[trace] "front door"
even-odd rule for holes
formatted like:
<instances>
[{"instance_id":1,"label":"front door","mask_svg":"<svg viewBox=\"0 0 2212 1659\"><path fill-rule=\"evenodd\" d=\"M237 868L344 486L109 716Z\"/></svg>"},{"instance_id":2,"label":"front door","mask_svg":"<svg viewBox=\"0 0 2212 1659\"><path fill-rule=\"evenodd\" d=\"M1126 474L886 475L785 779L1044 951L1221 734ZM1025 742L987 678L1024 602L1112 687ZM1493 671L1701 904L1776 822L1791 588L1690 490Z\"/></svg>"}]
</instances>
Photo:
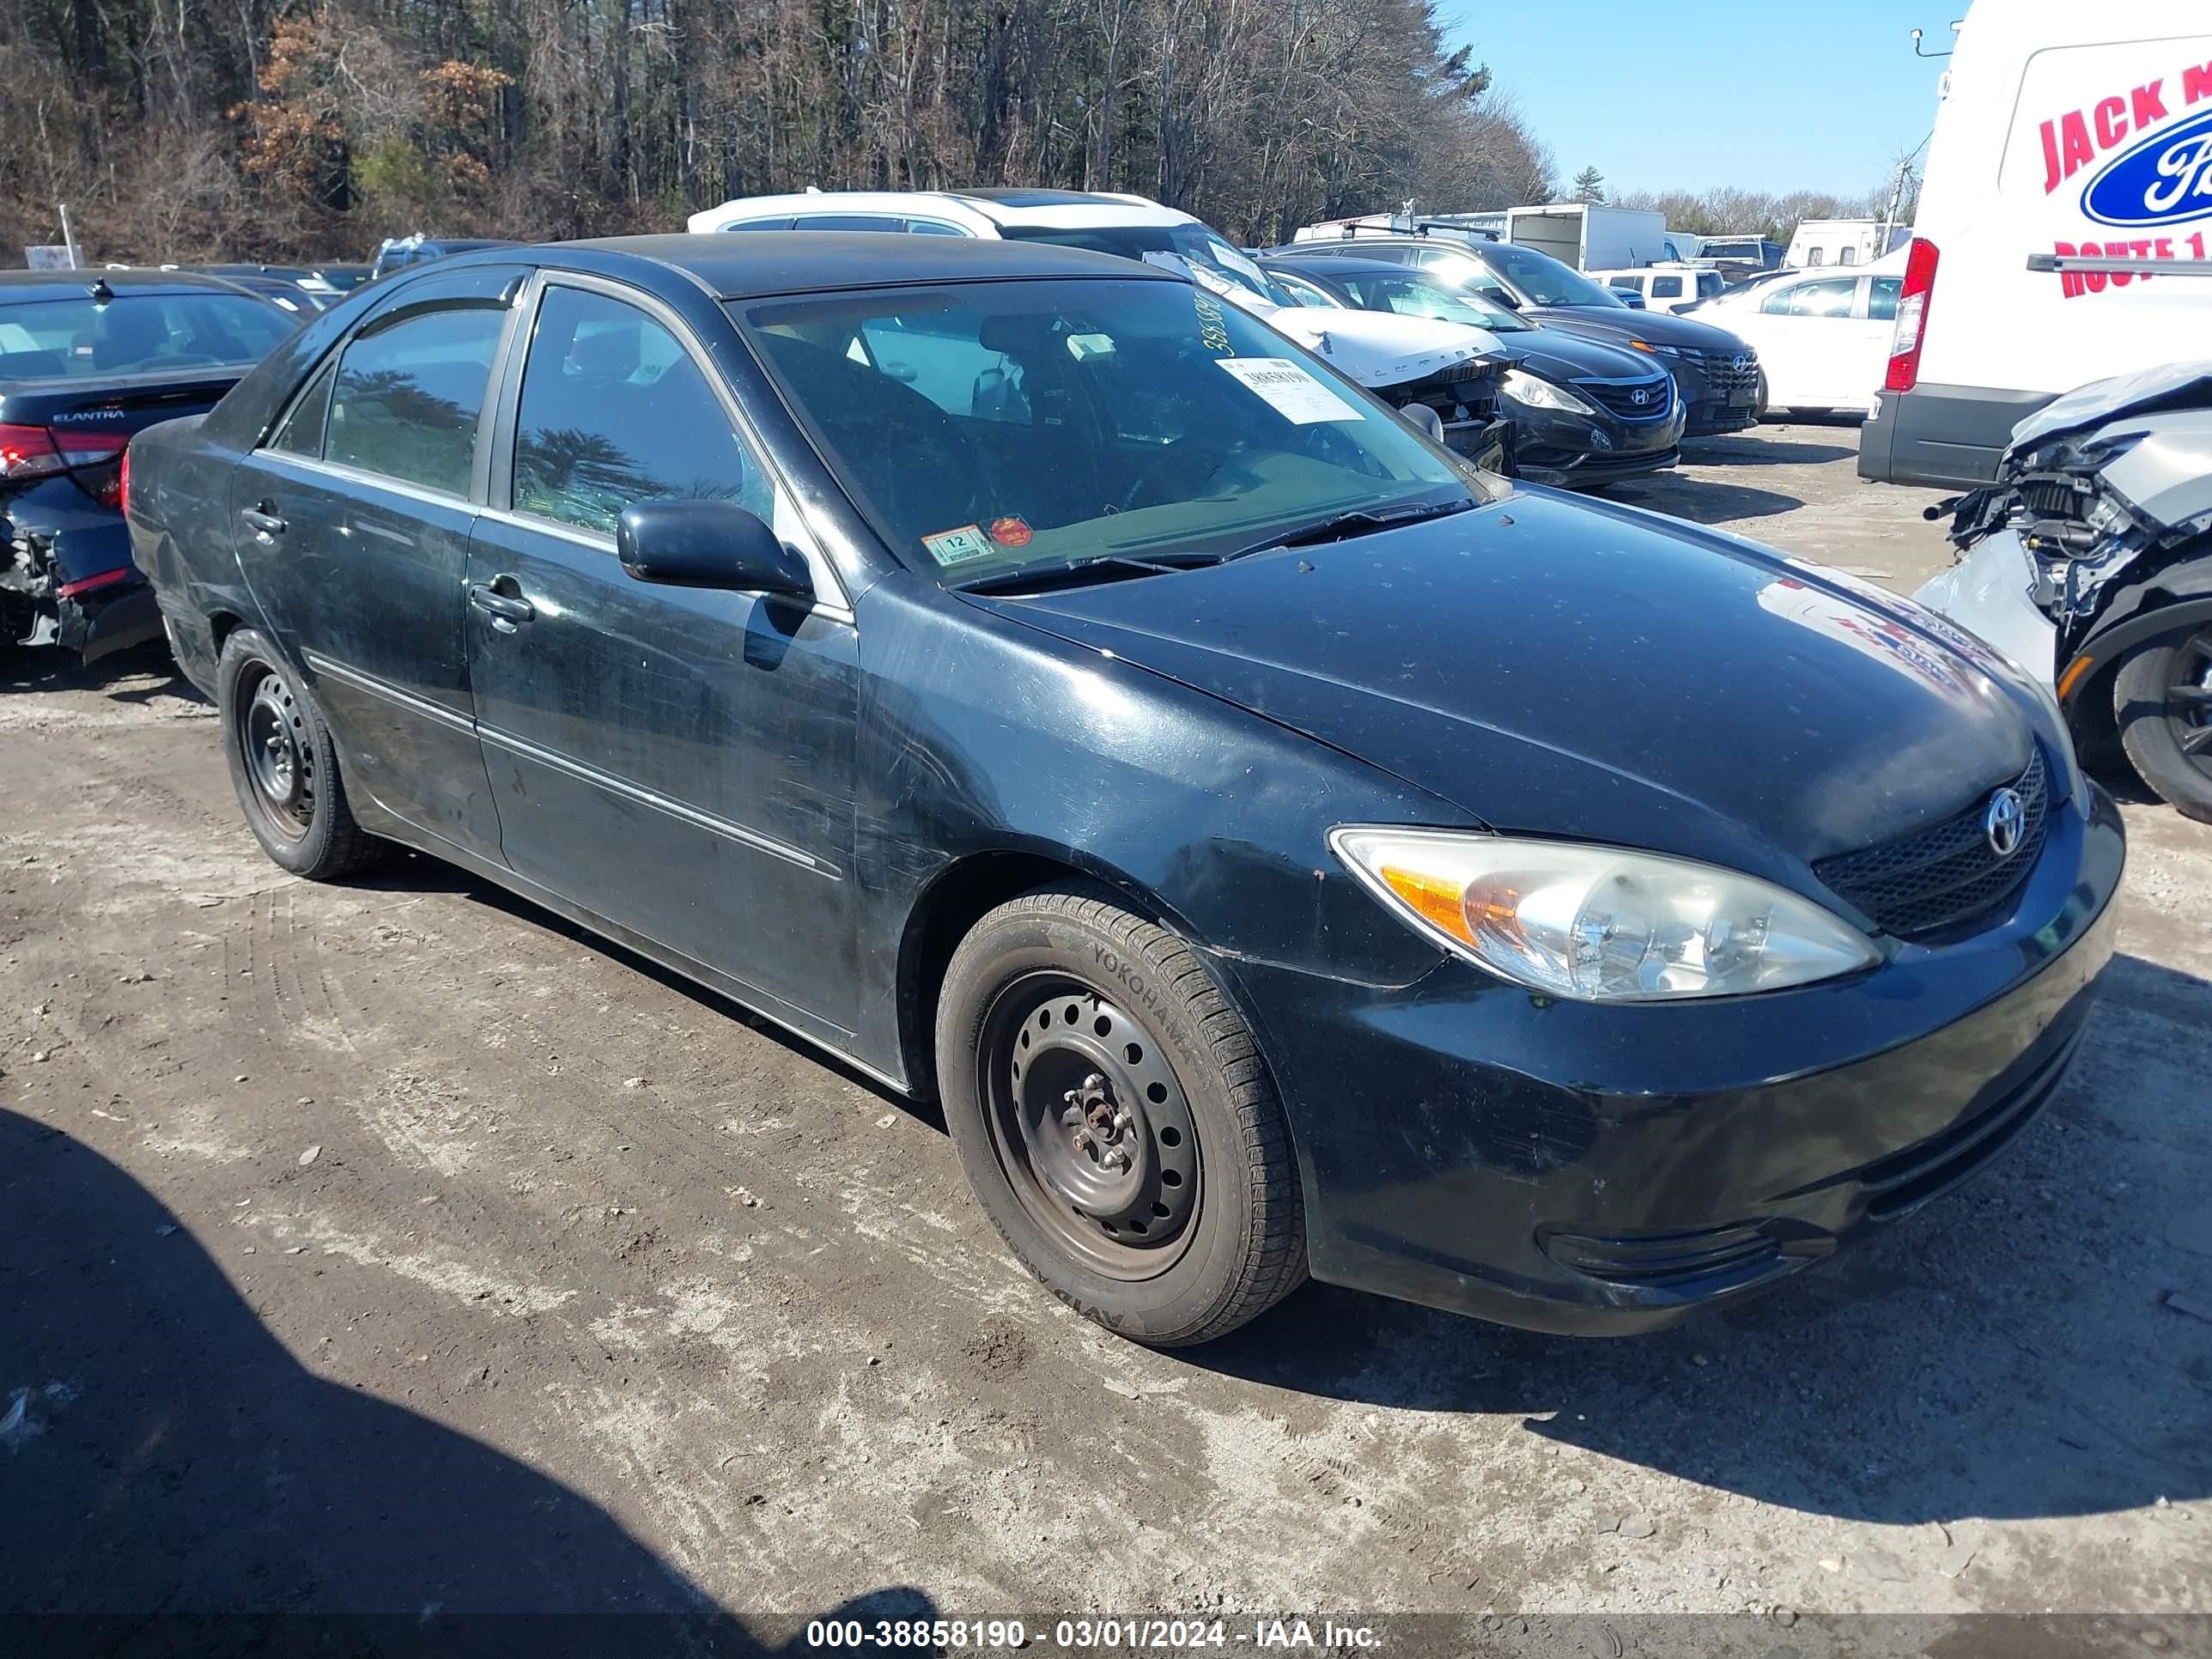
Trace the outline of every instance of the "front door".
<instances>
[{"instance_id":1,"label":"front door","mask_svg":"<svg viewBox=\"0 0 2212 1659\"><path fill-rule=\"evenodd\" d=\"M514 428L468 552L467 639L476 713L508 860L518 872L622 927L743 983L755 995L836 1035L852 1029L850 866L858 642L826 561L814 560L818 603L646 583L629 577L614 555L616 517L633 501L708 495L736 500L804 545L801 530L680 320L641 295L592 279L548 276L513 394Z\"/></svg>"},{"instance_id":2,"label":"front door","mask_svg":"<svg viewBox=\"0 0 2212 1659\"><path fill-rule=\"evenodd\" d=\"M430 836L481 858L500 859L498 825L476 735L468 688L462 601L479 428L491 367L512 311L507 299L525 273L515 268L480 268L409 283L332 355L264 444L233 475L234 536L242 573L284 653L306 672L344 758L350 790Z\"/></svg>"}]
</instances>

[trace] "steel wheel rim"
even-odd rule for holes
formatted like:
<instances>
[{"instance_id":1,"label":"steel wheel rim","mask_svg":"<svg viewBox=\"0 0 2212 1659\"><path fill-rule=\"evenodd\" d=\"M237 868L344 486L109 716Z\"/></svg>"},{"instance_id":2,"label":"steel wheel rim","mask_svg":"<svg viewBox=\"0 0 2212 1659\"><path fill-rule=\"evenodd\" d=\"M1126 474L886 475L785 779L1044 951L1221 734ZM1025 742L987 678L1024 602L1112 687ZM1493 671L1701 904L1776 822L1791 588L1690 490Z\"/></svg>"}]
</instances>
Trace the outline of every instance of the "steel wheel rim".
<instances>
[{"instance_id":1,"label":"steel wheel rim","mask_svg":"<svg viewBox=\"0 0 2212 1659\"><path fill-rule=\"evenodd\" d=\"M1000 990L984 1018L981 1054L983 1114L994 1151L1022 1207L1060 1248L1103 1276L1133 1282L1156 1278L1173 1267L1189 1247L1202 1191L1202 1167L1187 1095L1153 1035L1108 997L1070 974L1047 972L1023 975Z\"/></svg>"},{"instance_id":2,"label":"steel wheel rim","mask_svg":"<svg viewBox=\"0 0 2212 1659\"><path fill-rule=\"evenodd\" d=\"M312 823L314 808L313 749L307 737L304 714L289 685L274 671L263 666L237 719L237 738L258 807L271 827L291 840L305 836Z\"/></svg>"},{"instance_id":3,"label":"steel wheel rim","mask_svg":"<svg viewBox=\"0 0 2212 1659\"><path fill-rule=\"evenodd\" d=\"M2177 652L2175 670L2166 695L2166 715L2182 754L2201 770L2212 772L2212 629L2205 629L2186 641Z\"/></svg>"}]
</instances>

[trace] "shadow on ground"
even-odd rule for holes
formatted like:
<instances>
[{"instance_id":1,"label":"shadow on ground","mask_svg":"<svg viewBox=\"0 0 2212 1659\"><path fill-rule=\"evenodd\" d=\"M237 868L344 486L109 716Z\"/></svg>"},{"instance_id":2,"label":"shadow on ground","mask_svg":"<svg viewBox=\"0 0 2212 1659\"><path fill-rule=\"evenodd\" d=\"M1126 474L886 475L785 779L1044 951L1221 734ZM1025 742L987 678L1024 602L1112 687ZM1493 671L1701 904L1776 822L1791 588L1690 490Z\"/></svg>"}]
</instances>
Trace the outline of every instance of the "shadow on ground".
<instances>
[{"instance_id":1,"label":"shadow on ground","mask_svg":"<svg viewBox=\"0 0 2212 1659\"><path fill-rule=\"evenodd\" d=\"M1693 477L1680 473L1662 473L1606 486L1603 497L1656 510L1699 524L1711 525L1782 515L1805 505L1800 497L1771 490Z\"/></svg>"},{"instance_id":2,"label":"shadow on ground","mask_svg":"<svg viewBox=\"0 0 2212 1659\"><path fill-rule=\"evenodd\" d=\"M1744 465L1818 465L1856 457L1856 446L1783 441L1747 434L1685 441L1682 449L1685 464L1700 467Z\"/></svg>"},{"instance_id":3,"label":"shadow on ground","mask_svg":"<svg viewBox=\"0 0 2212 1659\"><path fill-rule=\"evenodd\" d=\"M240 1291L153 1195L81 1142L21 1115L0 1110L0 1616L16 1637L58 1651L528 1651L535 1654L707 1651L750 1659L786 1650L760 1638L589 1499L481 1442L308 1371L262 1325ZM848 1603L829 1616L873 1620L933 1617L924 1594L893 1587ZM24 1616L59 1614L83 1620L40 1625Z\"/></svg>"},{"instance_id":4,"label":"shadow on ground","mask_svg":"<svg viewBox=\"0 0 2212 1659\"><path fill-rule=\"evenodd\" d=\"M164 641L156 641L120 651L86 665L73 653L53 647L22 648L0 645L0 692L54 692L112 688L109 694L118 701L143 703L158 696L173 696L197 702L204 700L182 675Z\"/></svg>"}]
</instances>

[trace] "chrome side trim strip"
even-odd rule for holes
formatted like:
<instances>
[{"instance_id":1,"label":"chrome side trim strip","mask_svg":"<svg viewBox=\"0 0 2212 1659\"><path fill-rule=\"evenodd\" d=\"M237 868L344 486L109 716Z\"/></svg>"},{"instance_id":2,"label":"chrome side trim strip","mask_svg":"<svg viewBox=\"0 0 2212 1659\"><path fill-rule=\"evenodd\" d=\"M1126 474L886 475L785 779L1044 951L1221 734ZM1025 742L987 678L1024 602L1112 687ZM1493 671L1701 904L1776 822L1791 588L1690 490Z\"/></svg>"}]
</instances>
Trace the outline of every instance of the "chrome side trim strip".
<instances>
[{"instance_id":1,"label":"chrome side trim strip","mask_svg":"<svg viewBox=\"0 0 2212 1659\"><path fill-rule=\"evenodd\" d=\"M418 696L380 679L309 651L302 653L307 666L319 676L332 679L455 730L474 734L476 728L473 720L442 705Z\"/></svg>"},{"instance_id":2,"label":"chrome side trim strip","mask_svg":"<svg viewBox=\"0 0 2212 1659\"><path fill-rule=\"evenodd\" d=\"M482 742L560 772L626 799L833 880L842 880L842 871L833 864L734 822L720 817L617 776L584 764L494 727L479 726L477 729Z\"/></svg>"}]
</instances>

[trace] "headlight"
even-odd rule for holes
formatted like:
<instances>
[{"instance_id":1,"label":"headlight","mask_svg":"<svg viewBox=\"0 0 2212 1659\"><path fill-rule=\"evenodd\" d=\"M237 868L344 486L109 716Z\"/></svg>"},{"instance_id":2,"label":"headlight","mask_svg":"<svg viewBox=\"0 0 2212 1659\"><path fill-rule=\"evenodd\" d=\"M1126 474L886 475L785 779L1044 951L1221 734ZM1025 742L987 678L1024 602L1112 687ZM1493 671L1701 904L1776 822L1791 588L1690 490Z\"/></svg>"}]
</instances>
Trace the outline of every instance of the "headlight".
<instances>
[{"instance_id":1,"label":"headlight","mask_svg":"<svg viewBox=\"0 0 2212 1659\"><path fill-rule=\"evenodd\" d=\"M1638 1001L1729 996L1805 984L1870 967L1881 959L1871 939L1814 903L1752 877L1669 857L1598 846L1387 826L1341 826L1330 834L1331 848L1370 890L1419 932L1516 983L1565 998L1593 1001Z\"/></svg>"},{"instance_id":2,"label":"headlight","mask_svg":"<svg viewBox=\"0 0 2212 1659\"><path fill-rule=\"evenodd\" d=\"M1591 404L1555 384L1517 368L1508 372L1501 387L1505 397L1528 406L1593 417L1597 412Z\"/></svg>"},{"instance_id":3,"label":"headlight","mask_svg":"<svg viewBox=\"0 0 2212 1659\"><path fill-rule=\"evenodd\" d=\"M1639 340L1632 340L1628 343L1632 349L1671 359L1680 359L1685 355L1679 348Z\"/></svg>"}]
</instances>

